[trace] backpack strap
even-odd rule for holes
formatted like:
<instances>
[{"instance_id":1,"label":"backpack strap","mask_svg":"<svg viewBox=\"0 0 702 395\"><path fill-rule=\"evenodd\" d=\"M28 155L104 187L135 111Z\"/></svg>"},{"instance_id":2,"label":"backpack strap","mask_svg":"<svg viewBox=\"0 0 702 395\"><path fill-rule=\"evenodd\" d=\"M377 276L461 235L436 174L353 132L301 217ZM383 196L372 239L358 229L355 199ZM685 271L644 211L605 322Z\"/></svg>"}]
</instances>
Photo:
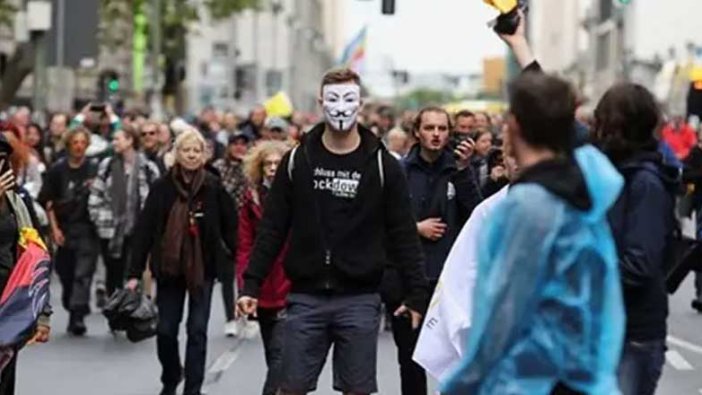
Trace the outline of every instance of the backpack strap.
<instances>
[{"instance_id":1,"label":"backpack strap","mask_svg":"<svg viewBox=\"0 0 702 395\"><path fill-rule=\"evenodd\" d=\"M287 168L289 179L292 183L293 179L294 161L295 155L299 146L296 146L291 152L288 161L288 168Z\"/></svg>"},{"instance_id":2,"label":"backpack strap","mask_svg":"<svg viewBox=\"0 0 702 395\"><path fill-rule=\"evenodd\" d=\"M377 160L379 173L381 188L384 188L385 178L383 162L382 153L382 149L379 149L377 155Z\"/></svg>"}]
</instances>

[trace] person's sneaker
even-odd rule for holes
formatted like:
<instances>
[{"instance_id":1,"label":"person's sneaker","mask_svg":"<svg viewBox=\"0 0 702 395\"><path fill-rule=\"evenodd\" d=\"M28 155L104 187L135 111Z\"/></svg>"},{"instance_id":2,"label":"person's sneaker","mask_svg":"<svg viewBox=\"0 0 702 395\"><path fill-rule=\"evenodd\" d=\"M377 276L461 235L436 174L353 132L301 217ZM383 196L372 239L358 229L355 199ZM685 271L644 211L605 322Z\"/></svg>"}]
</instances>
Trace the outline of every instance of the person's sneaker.
<instances>
[{"instance_id":1,"label":"person's sneaker","mask_svg":"<svg viewBox=\"0 0 702 395\"><path fill-rule=\"evenodd\" d=\"M72 313L70 319L69 318L68 332L75 336L83 336L87 332L87 328L84 322L83 316L78 314Z\"/></svg>"},{"instance_id":2,"label":"person's sneaker","mask_svg":"<svg viewBox=\"0 0 702 395\"><path fill-rule=\"evenodd\" d=\"M702 313L702 301L701 301L698 299L694 299L691 303L691 307L699 313Z\"/></svg>"},{"instance_id":3,"label":"person's sneaker","mask_svg":"<svg viewBox=\"0 0 702 395\"><path fill-rule=\"evenodd\" d=\"M98 309L103 309L107 303L107 295L106 290L102 288L98 288L95 292L96 300L96 305Z\"/></svg>"},{"instance_id":4,"label":"person's sneaker","mask_svg":"<svg viewBox=\"0 0 702 395\"><path fill-rule=\"evenodd\" d=\"M246 320L242 323L244 324L241 332L244 338L249 339L253 339L259 336L260 331L260 327L257 321L250 320Z\"/></svg>"},{"instance_id":5,"label":"person's sneaker","mask_svg":"<svg viewBox=\"0 0 702 395\"><path fill-rule=\"evenodd\" d=\"M239 321L237 320L232 320L225 323L224 332L227 338L228 337L235 337L239 336Z\"/></svg>"}]
</instances>

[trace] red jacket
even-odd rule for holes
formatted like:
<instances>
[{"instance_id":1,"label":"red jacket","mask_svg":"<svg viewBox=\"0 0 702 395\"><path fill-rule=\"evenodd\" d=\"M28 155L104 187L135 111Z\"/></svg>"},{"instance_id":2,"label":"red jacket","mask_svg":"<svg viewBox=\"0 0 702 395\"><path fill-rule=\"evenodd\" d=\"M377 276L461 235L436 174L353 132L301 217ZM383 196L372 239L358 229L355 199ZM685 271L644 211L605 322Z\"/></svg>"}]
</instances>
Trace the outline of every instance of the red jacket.
<instances>
[{"instance_id":1,"label":"red jacket","mask_svg":"<svg viewBox=\"0 0 702 395\"><path fill-rule=\"evenodd\" d=\"M243 202L239 214L238 230L239 242L237 250L236 273L239 288L243 290L243 275L248 267L250 255L255 241L257 228L263 214L262 202L265 197L251 187L245 193ZM266 308L283 308L286 304L286 299L290 289L290 283L284 274L283 262L288 250L287 242L277 257L269 274L263 283L258 302L259 307Z\"/></svg>"},{"instance_id":2,"label":"red jacket","mask_svg":"<svg viewBox=\"0 0 702 395\"><path fill-rule=\"evenodd\" d=\"M684 160L689 154L691 150L697 143L697 137L693 128L686 124L682 124L677 127L674 123L670 123L664 127L662 131L662 138L671 148L680 160Z\"/></svg>"}]
</instances>

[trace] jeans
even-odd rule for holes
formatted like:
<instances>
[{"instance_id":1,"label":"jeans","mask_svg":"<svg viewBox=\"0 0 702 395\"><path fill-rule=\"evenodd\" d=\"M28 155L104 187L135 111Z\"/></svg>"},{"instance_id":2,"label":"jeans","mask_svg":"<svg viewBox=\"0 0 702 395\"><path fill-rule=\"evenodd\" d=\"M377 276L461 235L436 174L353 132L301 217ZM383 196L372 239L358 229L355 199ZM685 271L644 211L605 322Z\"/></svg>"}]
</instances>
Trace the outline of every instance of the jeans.
<instances>
[{"instance_id":1,"label":"jeans","mask_svg":"<svg viewBox=\"0 0 702 395\"><path fill-rule=\"evenodd\" d=\"M109 248L110 240L102 239L100 241L103 259L106 270L105 288L109 298L115 291L123 288L126 274L126 269L129 265L128 264L131 252L131 238L127 236L124 240L120 257L113 257L109 252Z\"/></svg>"},{"instance_id":2,"label":"jeans","mask_svg":"<svg viewBox=\"0 0 702 395\"><path fill-rule=\"evenodd\" d=\"M2 372L0 379L0 395L14 395L15 393L16 374L17 354L15 355L8 364ZM16 350L15 353L19 351L20 350Z\"/></svg>"},{"instance_id":3,"label":"jeans","mask_svg":"<svg viewBox=\"0 0 702 395\"><path fill-rule=\"evenodd\" d=\"M235 309L234 305L235 301L234 288L234 279L232 278L230 279L226 279L221 281L221 290L223 299L223 303L225 311L225 315L227 322L235 320Z\"/></svg>"},{"instance_id":4,"label":"jeans","mask_svg":"<svg viewBox=\"0 0 702 395\"><path fill-rule=\"evenodd\" d=\"M99 251L97 238L92 236L84 236L71 241L70 246L59 247L55 256L55 267L63 288L62 301L63 306L67 311L81 315L87 315L90 311L90 291Z\"/></svg>"},{"instance_id":5,"label":"jeans","mask_svg":"<svg viewBox=\"0 0 702 395\"><path fill-rule=\"evenodd\" d=\"M618 376L620 388L622 395L654 395L658 381L662 373L663 366L665 361L665 350L666 352L665 340L655 340L642 342L625 341L624 348L618 371Z\"/></svg>"},{"instance_id":6,"label":"jeans","mask_svg":"<svg viewBox=\"0 0 702 395\"><path fill-rule=\"evenodd\" d=\"M281 372L283 357L283 336L285 313L285 309L274 309L258 308L257 313L259 325L264 347L266 365L268 369L262 393L264 395L275 395L280 385L281 379Z\"/></svg>"},{"instance_id":7,"label":"jeans","mask_svg":"<svg viewBox=\"0 0 702 395\"><path fill-rule=\"evenodd\" d=\"M185 381L184 395L199 395L204 379L205 373L208 323L209 319L213 284L213 280L207 280L196 295L189 294L188 314L186 327L187 331L187 341L184 372L182 367L179 352L178 333L183 314L186 293L188 293L184 277L176 279L159 279L157 285L157 296L156 301L159 311L159 321L157 331L157 351L159 360L162 366L162 374L161 378L164 388L175 389L184 375Z\"/></svg>"}]
</instances>

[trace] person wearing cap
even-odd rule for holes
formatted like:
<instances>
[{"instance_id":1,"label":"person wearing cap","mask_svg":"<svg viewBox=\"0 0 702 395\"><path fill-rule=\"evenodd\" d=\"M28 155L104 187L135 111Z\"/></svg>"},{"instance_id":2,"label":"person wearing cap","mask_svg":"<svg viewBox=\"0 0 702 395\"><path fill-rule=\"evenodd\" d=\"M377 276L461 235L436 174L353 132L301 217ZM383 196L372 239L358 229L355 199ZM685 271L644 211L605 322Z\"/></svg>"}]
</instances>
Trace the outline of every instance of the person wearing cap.
<instances>
[{"instance_id":1,"label":"person wearing cap","mask_svg":"<svg viewBox=\"0 0 702 395\"><path fill-rule=\"evenodd\" d=\"M261 138L264 140L269 140L286 141L288 138L288 132L289 126L288 122L281 118L277 117L272 117L267 120L261 133Z\"/></svg>"},{"instance_id":2,"label":"person wearing cap","mask_svg":"<svg viewBox=\"0 0 702 395\"><path fill-rule=\"evenodd\" d=\"M226 191L232 198L236 205L237 212L241 209L247 185L246 177L243 172L242 162L248 151L250 140L249 136L243 133L239 132L230 136L228 140L227 150L224 157L214 161L213 166L219 174L223 186ZM236 336L238 331L234 311L234 302L235 298L234 291L234 278L231 278L231 282L229 279L222 279L222 293L227 321L225 325L225 335L231 337Z\"/></svg>"},{"instance_id":3,"label":"person wearing cap","mask_svg":"<svg viewBox=\"0 0 702 395\"><path fill-rule=\"evenodd\" d=\"M0 132L0 295L4 292L13 270L19 259L17 248L17 243L20 232L20 224L18 220L19 212L23 211L28 214L36 228L36 218L33 214L32 204L28 194L21 191L16 187L15 175L11 163L14 150L12 145L4 134ZM11 395L15 393L16 360L18 349L12 349L13 355L0 374L0 395ZM49 340L50 330L50 307L48 307L38 316L37 327L33 336L28 342L32 343L44 343Z\"/></svg>"}]
</instances>

